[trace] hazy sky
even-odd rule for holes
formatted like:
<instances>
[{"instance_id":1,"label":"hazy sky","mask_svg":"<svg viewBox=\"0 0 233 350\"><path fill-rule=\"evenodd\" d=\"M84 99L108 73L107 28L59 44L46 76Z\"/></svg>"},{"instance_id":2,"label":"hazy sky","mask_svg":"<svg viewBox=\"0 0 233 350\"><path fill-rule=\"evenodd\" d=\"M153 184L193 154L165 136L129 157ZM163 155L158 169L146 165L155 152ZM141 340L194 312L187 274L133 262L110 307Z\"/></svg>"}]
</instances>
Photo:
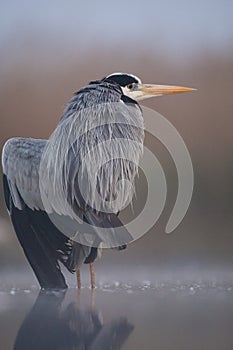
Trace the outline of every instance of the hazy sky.
<instances>
[{"instance_id":1,"label":"hazy sky","mask_svg":"<svg viewBox=\"0 0 233 350\"><path fill-rule=\"evenodd\" d=\"M10 44L10 39L17 35L24 36L35 31L52 40L64 40L75 45L85 45L108 44L119 45L121 41L139 45L149 40L152 48L156 49L156 43L160 43L167 49L192 50L193 46L206 47L225 47L233 46L233 23L232 19L233 9L233 0L178 0L174 1L170 0L129 1L121 0L116 1L104 0L95 1L61 0L42 1L24 0L1 0L0 27L0 45Z\"/></svg>"}]
</instances>

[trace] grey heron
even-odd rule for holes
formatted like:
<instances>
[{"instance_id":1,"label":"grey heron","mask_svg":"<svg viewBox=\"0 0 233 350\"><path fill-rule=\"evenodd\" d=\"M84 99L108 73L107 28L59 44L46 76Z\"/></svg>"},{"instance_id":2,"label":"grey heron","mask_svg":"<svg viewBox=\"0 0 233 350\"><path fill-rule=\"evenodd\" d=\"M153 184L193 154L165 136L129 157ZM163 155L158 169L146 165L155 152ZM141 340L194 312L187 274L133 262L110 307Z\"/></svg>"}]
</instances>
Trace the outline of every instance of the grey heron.
<instances>
[{"instance_id":1,"label":"grey heron","mask_svg":"<svg viewBox=\"0 0 233 350\"><path fill-rule=\"evenodd\" d=\"M138 163L142 153L142 147L144 139L143 118L141 109L138 105L138 101L155 96L193 91L187 87L143 84L139 78L131 74L121 73L113 73L100 80L91 82L76 93L69 102L57 127L49 140L26 138L12 138L5 143L2 154L3 174L3 180L5 200L16 234L26 256L42 288L67 288L67 284L61 271L60 262L71 272L77 271L78 287L81 286L79 267L83 264L90 264L91 276L91 286L95 287L93 264L98 255L103 237L103 230L111 232L113 242L112 247L120 250L125 248L131 237L120 221L118 214L122 207L128 200L130 189L123 184L119 188L119 181L125 178L133 184L138 168ZM78 226L80 241L73 239L72 235L67 234L54 223L51 213L84 222L90 226L93 239L88 245L82 238L82 225ZM109 203L115 203L109 212L97 207L96 193L88 189L91 182L89 176L93 171L93 163L101 163L102 167L97 180L98 193ZM91 148L99 145L103 140L105 144L88 162L83 161ZM123 240L118 240L113 231L117 227L123 227ZM79 170L84 167L87 177L83 183L77 176ZM110 120L107 124L98 124L101 115ZM129 143L121 142L122 138L133 141ZM124 159L125 153L130 154L130 158ZM115 118L120 118L111 120L112 109ZM105 156L110 152L110 156L104 162ZM130 109L122 109L127 105ZM120 142L115 145L116 140Z\"/></svg>"}]
</instances>

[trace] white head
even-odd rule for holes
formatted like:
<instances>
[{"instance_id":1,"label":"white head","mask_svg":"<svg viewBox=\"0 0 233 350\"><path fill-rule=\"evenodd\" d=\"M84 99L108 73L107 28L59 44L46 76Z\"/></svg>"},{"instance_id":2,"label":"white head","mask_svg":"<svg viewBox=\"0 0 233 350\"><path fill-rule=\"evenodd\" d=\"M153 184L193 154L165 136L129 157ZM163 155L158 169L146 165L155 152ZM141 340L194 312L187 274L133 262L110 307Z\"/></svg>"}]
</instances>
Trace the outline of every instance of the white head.
<instances>
[{"instance_id":1,"label":"white head","mask_svg":"<svg viewBox=\"0 0 233 350\"><path fill-rule=\"evenodd\" d=\"M111 80L115 82L120 85L124 95L129 97L134 100L138 101L152 97L159 96L166 94L173 94L192 91L196 89L177 86L164 85L146 84L142 84L142 81L136 75L125 73L117 72L109 75L104 78L105 79Z\"/></svg>"}]
</instances>

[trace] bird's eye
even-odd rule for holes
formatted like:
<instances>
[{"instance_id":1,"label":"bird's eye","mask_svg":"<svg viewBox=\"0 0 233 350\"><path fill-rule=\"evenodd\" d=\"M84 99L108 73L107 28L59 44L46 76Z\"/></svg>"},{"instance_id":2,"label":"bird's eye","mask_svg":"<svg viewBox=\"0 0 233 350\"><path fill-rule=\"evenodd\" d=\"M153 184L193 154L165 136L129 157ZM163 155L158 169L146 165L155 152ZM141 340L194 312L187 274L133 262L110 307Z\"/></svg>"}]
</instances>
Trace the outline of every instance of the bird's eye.
<instances>
[{"instance_id":1,"label":"bird's eye","mask_svg":"<svg viewBox=\"0 0 233 350\"><path fill-rule=\"evenodd\" d=\"M133 84L129 84L128 86L127 84L127 88L131 90L132 89L134 85Z\"/></svg>"}]
</instances>

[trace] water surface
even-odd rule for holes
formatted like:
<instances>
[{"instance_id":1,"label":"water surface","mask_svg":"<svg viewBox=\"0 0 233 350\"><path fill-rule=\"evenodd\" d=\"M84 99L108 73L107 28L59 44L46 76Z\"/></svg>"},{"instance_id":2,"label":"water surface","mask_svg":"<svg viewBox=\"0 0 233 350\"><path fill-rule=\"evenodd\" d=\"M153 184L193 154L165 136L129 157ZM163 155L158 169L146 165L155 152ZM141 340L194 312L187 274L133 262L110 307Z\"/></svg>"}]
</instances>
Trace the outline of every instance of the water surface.
<instances>
[{"instance_id":1,"label":"water surface","mask_svg":"<svg viewBox=\"0 0 233 350\"><path fill-rule=\"evenodd\" d=\"M96 290L92 292L85 281L82 289L79 293L74 284L65 292L40 292L37 284L30 284L30 278L14 277L3 278L0 287L0 349L5 350L50 349L48 350L90 349L95 350L124 349L193 350L233 350L233 284L225 282L183 281L178 280L174 281L130 280L109 280L106 273L106 278L99 282Z\"/></svg>"}]
</instances>

